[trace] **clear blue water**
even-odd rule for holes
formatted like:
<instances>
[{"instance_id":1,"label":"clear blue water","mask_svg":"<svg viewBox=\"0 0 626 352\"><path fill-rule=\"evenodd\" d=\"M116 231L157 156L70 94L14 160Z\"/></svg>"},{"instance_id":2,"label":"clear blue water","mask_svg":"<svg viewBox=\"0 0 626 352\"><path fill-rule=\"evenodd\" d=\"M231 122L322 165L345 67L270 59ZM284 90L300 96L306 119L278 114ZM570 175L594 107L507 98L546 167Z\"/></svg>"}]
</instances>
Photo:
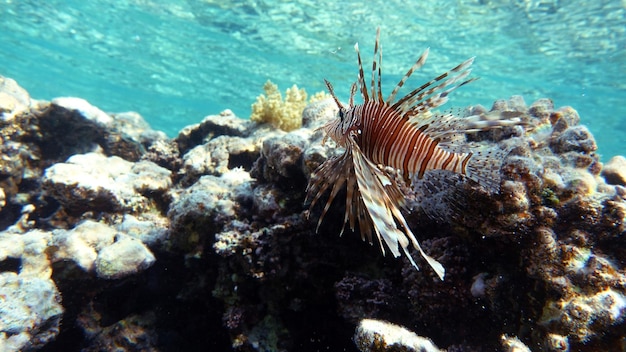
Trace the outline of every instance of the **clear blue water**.
<instances>
[{"instance_id":1,"label":"clear blue water","mask_svg":"<svg viewBox=\"0 0 626 352\"><path fill-rule=\"evenodd\" d=\"M480 80L454 93L449 107L476 104L490 106L494 100L522 94L528 104L540 97L551 97L557 106L569 105L578 110L582 120L596 136L604 161L616 154L623 154L626 139L626 3L620 0L576 1L571 0L463 1L436 0L407 2L394 0L355 1L303 0L298 1L128 0L50 0L46 1L0 0L0 74L16 79L34 98L49 99L59 96L80 96L106 111L115 112L134 110L143 115L153 127L173 136L184 126L227 108L246 119L251 106L267 78L273 80L283 90L295 83L312 93L323 89L323 78L329 79L345 99L356 74L354 43L358 41L369 62L377 25L382 29L384 84L387 92L426 47L432 48L429 60L423 72L415 74L414 87L471 56L477 56L473 70Z\"/></svg>"}]
</instances>

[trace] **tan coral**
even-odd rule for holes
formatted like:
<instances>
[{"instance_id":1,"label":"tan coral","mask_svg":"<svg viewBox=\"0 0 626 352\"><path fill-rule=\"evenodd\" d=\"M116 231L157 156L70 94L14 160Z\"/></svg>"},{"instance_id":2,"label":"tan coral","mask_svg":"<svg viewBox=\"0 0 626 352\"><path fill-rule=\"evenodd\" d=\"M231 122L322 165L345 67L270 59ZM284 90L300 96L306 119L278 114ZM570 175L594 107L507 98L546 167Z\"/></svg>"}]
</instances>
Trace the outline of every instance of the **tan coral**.
<instances>
[{"instance_id":1,"label":"tan coral","mask_svg":"<svg viewBox=\"0 0 626 352\"><path fill-rule=\"evenodd\" d=\"M252 109L251 120L260 123L269 123L275 127L287 131L291 131L302 127L302 113L307 104L307 94L304 89L300 89L295 85L287 89L284 101L277 85L268 80L263 87L265 93L258 96L256 102L252 104ZM316 93L311 98L311 102L321 100L326 97L325 93Z\"/></svg>"}]
</instances>

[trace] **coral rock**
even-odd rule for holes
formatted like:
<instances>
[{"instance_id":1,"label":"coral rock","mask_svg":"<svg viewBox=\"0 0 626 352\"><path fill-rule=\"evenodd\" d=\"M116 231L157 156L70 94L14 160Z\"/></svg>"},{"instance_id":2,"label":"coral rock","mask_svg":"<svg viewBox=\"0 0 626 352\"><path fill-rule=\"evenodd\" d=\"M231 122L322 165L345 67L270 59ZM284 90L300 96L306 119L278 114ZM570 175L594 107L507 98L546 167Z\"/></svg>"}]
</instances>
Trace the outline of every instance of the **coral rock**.
<instances>
[{"instance_id":1,"label":"coral rock","mask_svg":"<svg viewBox=\"0 0 626 352\"><path fill-rule=\"evenodd\" d=\"M47 169L43 177L44 189L70 212L75 213L81 213L88 210L109 212L146 210L152 202L141 194L148 194L152 192L163 193L171 186L170 171L148 161L133 163L115 156L107 157L98 153L90 153L72 156L66 163L55 164Z\"/></svg>"},{"instance_id":2,"label":"coral rock","mask_svg":"<svg viewBox=\"0 0 626 352\"><path fill-rule=\"evenodd\" d=\"M442 351L433 344L431 340L420 336L400 326L383 321L367 319L363 319L359 324L354 335L354 341L361 352L383 352L387 351L402 352L438 352Z\"/></svg>"},{"instance_id":3,"label":"coral rock","mask_svg":"<svg viewBox=\"0 0 626 352\"><path fill-rule=\"evenodd\" d=\"M61 97L52 100L51 103L58 106L62 107L68 110L73 110L77 111L89 121L93 121L97 124L106 127L110 126L113 122L113 118L101 110L91 104L85 100L80 98L70 97Z\"/></svg>"},{"instance_id":4,"label":"coral rock","mask_svg":"<svg viewBox=\"0 0 626 352\"><path fill-rule=\"evenodd\" d=\"M31 100L28 92L18 85L16 81L12 79L0 76L0 120L4 122L11 121L15 116L27 111L31 104Z\"/></svg>"},{"instance_id":5,"label":"coral rock","mask_svg":"<svg viewBox=\"0 0 626 352\"><path fill-rule=\"evenodd\" d=\"M59 332L62 312L60 295L52 280L28 276L24 277L12 272L2 272L0 276L0 295L3 299L0 303L0 349L4 351L31 350L40 348L54 339Z\"/></svg>"},{"instance_id":6,"label":"coral rock","mask_svg":"<svg viewBox=\"0 0 626 352\"><path fill-rule=\"evenodd\" d=\"M98 277L108 279L115 279L125 277L144 270L150 267L156 260L151 251L139 240L129 237L123 237L114 243L104 248L99 252L95 262L95 269Z\"/></svg>"},{"instance_id":7,"label":"coral rock","mask_svg":"<svg viewBox=\"0 0 626 352\"><path fill-rule=\"evenodd\" d=\"M170 229L178 235L172 239L178 247L189 250L210 239L211 232L220 230L215 226L236 215L237 202L233 199L240 193L247 194L251 193L249 186L251 179L248 173L238 168L219 177L210 175L201 177L198 181L179 194L174 195L175 199L169 208L168 217L171 222Z\"/></svg>"},{"instance_id":8,"label":"coral rock","mask_svg":"<svg viewBox=\"0 0 626 352\"><path fill-rule=\"evenodd\" d=\"M183 154L197 145L204 144L207 140L216 136L225 135L230 136L245 137L249 135L251 127L256 124L248 120L241 119L236 116L229 110L224 110L221 114L206 116L200 123L185 127L180 132L178 136L175 140L180 150Z\"/></svg>"},{"instance_id":9,"label":"coral rock","mask_svg":"<svg viewBox=\"0 0 626 352\"><path fill-rule=\"evenodd\" d=\"M531 352L530 348L527 346L516 337L511 337L506 335L502 335L501 340L502 346L505 352Z\"/></svg>"},{"instance_id":10,"label":"coral rock","mask_svg":"<svg viewBox=\"0 0 626 352\"><path fill-rule=\"evenodd\" d=\"M99 252L105 247L113 244L117 231L108 225L90 220L81 223L73 229L69 230L53 230L54 236L51 242L54 249L52 259L56 261L68 259L73 261L85 271L93 271L95 267L94 264Z\"/></svg>"},{"instance_id":11,"label":"coral rock","mask_svg":"<svg viewBox=\"0 0 626 352\"><path fill-rule=\"evenodd\" d=\"M623 156L615 156L608 161L604 166L602 171L602 175L605 179L608 184L626 186L626 158Z\"/></svg>"},{"instance_id":12,"label":"coral rock","mask_svg":"<svg viewBox=\"0 0 626 352\"><path fill-rule=\"evenodd\" d=\"M3 266L3 270L0 274L0 329L0 350L5 351L30 350L38 349L55 338L59 334L62 312L61 297L55 284L50 277L52 270L46 251L52 234L41 230L33 230L23 234L4 232L0 232L0 262Z\"/></svg>"}]
</instances>

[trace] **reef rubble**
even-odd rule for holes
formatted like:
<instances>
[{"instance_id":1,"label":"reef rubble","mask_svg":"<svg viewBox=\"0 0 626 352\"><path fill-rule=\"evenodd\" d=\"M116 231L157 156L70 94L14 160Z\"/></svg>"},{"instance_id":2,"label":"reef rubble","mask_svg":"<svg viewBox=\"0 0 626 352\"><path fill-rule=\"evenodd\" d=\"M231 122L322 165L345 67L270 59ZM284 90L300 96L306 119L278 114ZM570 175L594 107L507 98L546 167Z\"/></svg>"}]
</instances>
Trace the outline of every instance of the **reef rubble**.
<instances>
[{"instance_id":1,"label":"reef rubble","mask_svg":"<svg viewBox=\"0 0 626 352\"><path fill-rule=\"evenodd\" d=\"M469 107L465 114L513 114L524 117L525 125L468 135L470 142L510 151L503 164L500 194L491 194L470 180L433 172L417 184L404 215L426 252L447 267L443 283L429 270L416 271L407 259L387 257L348 230L340 237L344 214L341 202L334 202L316 234L318 206L309 212L304 193L312 171L339 151L332 143L321 144L320 126L337 112L332 100L317 100L303 109L302 127L286 133L270 124L241 119L228 110L186 127L174 139L154 130L136 113L107 113L78 98L58 98L51 101L35 100L12 79L0 78L0 350L159 350L314 351L318 350L405 351L429 350L466 351L626 351L626 159L618 155L603 165L593 136L571 107L554 108L552 101L544 98L527 105L520 96L496 101L491 108ZM434 187L445 177L447 187Z\"/></svg>"}]
</instances>

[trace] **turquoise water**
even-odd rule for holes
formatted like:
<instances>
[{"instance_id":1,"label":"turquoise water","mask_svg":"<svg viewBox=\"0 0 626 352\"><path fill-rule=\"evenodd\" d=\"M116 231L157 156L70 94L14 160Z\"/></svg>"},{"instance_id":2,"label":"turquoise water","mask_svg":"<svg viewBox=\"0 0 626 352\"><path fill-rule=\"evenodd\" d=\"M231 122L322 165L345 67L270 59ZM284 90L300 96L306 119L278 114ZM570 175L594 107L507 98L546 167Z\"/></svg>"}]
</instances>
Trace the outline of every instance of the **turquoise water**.
<instances>
[{"instance_id":1,"label":"turquoise water","mask_svg":"<svg viewBox=\"0 0 626 352\"><path fill-rule=\"evenodd\" d=\"M416 86L471 56L477 56L473 72L482 79L454 93L449 107L479 104L490 106L494 100L522 94L528 104L540 97L551 97L557 106L569 105L578 110L582 120L596 136L604 161L616 154L624 154L626 138L626 3L618 0L608 1L525 0L509 1L415 1L408 8L405 1L388 0L364 1L183 1L132 0L110 1L42 1L0 0L0 74L16 79L34 98L49 99L59 96L80 96L106 111L115 112L134 110L143 115L153 127L173 136L184 126L227 108L245 119L250 115L250 106L268 78L283 90L295 83L312 93L323 90L323 78L329 79L342 97L346 98L356 74L354 43L358 41L368 63L377 25L382 31L384 88L387 93L427 46L432 50L425 68L409 86Z\"/></svg>"}]
</instances>

